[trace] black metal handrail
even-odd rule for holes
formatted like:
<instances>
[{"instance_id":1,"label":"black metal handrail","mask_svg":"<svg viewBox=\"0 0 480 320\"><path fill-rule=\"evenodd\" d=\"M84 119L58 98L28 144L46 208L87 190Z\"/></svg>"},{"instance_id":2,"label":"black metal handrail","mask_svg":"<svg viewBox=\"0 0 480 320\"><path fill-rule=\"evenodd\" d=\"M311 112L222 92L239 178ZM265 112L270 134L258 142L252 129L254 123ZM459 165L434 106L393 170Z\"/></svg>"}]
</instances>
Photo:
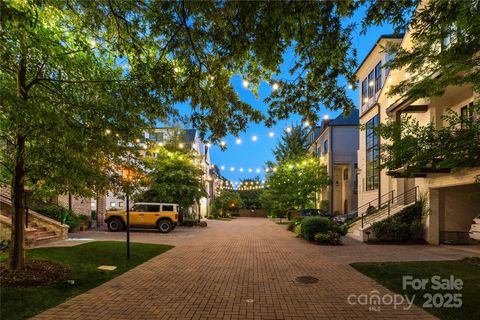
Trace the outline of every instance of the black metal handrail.
<instances>
[{"instance_id":1,"label":"black metal handrail","mask_svg":"<svg viewBox=\"0 0 480 320\"><path fill-rule=\"evenodd\" d=\"M393 196L393 190L392 193L392 197L384 201L379 201L379 207L374 209L376 210L371 213L361 214L361 227L363 228L365 223L372 220L386 209L387 211L387 215L390 216L391 210L399 205L400 199L403 205L407 205L412 203L416 203L418 200L418 186L414 187L396 196Z\"/></svg>"}]
</instances>

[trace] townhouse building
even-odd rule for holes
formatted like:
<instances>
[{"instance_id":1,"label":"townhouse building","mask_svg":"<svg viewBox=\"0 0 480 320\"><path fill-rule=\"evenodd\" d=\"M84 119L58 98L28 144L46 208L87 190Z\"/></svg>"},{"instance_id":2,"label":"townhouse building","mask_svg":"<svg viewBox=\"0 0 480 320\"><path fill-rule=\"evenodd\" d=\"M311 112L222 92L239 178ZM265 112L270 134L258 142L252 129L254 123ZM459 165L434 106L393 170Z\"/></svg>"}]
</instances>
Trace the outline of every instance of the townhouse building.
<instances>
[{"instance_id":1,"label":"townhouse building","mask_svg":"<svg viewBox=\"0 0 480 320\"><path fill-rule=\"evenodd\" d=\"M162 145L173 141L181 147L191 151L196 155L203 172L202 177L202 182L208 195L207 197L202 197L199 202L188 209L189 213L193 215L196 219L206 218L208 214L211 202L215 194L215 189L214 185L216 176L214 171L212 171L212 166L210 158L210 146L203 143L200 139L198 130L194 129L181 129L170 127L164 128L156 128L144 131L140 144L140 152L142 156L151 156L155 157L154 153L152 154L142 148L144 146L154 144ZM106 210L116 209L125 210L125 202L124 197L117 195L110 191L106 197Z\"/></svg>"},{"instance_id":2,"label":"townhouse building","mask_svg":"<svg viewBox=\"0 0 480 320\"><path fill-rule=\"evenodd\" d=\"M310 145L308 153L317 155L325 166L332 183L320 193L316 194L316 207L338 214L345 214L356 210L357 206L357 155L359 136L358 121L359 113L356 108L346 117L342 114L332 120L324 119L320 125L312 128L307 138Z\"/></svg>"},{"instance_id":3,"label":"townhouse building","mask_svg":"<svg viewBox=\"0 0 480 320\"><path fill-rule=\"evenodd\" d=\"M388 205L388 215L394 214L421 197L425 200L428 213L425 217L425 240L432 244L449 243L468 243L472 219L480 214L480 198L473 195L480 193L480 184L475 183L475 177L480 174L480 168L434 170L427 168L412 177L404 175L401 169L394 171L380 170L380 145L391 142L382 140L374 128L390 119L398 121L402 115L409 115L421 125L425 126L433 122L436 130L447 124L442 120L442 116L450 109L459 114L464 114L468 106L480 98L473 91L471 85L449 86L441 96L415 100L408 97L389 96L388 91L390 87L411 76L406 70L390 70L383 66L394 57L386 52L385 48L393 44L398 45L407 50L414 46L410 30L403 35L397 36L387 35L381 36L355 72L359 85L359 121L364 130L360 131L358 157L358 174L359 184L358 193L359 215L366 214L371 208L380 210L377 220L386 219ZM365 240L365 232L369 230L371 224L362 222L355 226L360 236Z\"/></svg>"}]
</instances>

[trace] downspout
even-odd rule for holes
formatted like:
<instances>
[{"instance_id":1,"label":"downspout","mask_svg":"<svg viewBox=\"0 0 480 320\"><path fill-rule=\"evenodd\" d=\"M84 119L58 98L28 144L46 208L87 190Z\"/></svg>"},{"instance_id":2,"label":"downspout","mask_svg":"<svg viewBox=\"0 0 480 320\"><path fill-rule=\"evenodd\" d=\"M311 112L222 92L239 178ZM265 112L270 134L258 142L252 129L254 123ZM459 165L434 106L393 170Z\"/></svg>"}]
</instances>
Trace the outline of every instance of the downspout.
<instances>
[{"instance_id":1,"label":"downspout","mask_svg":"<svg viewBox=\"0 0 480 320\"><path fill-rule=\"evenodd\" d=\"M331 125L329 128L329 157L329 176L331 177L330 192L330 201L329 205L330 209L330 213L332 213L333 215L334 210L333 212L334 205L333 207L334 197L334 182L333 153L333 128Z\"/></svg>"},{"instance_id":2,"label":"downspout","mask_svg":"<svg viewBox=\"0 0 480 320\"><path fill-rule=\"evenodd\" d=\"M380 209L381 205L381 170L382 169L378 170L378 180L379 178L378 187L378 209ZM378 123L378 125L380 124L381 120L381 108L379 103L377 102ZM381 144L380 138L381 139L380 135L378 135L378 147L379 149ZM380 165L380 149L378 150L379 156L378 164Z\"/></svg>"}]
</instances>

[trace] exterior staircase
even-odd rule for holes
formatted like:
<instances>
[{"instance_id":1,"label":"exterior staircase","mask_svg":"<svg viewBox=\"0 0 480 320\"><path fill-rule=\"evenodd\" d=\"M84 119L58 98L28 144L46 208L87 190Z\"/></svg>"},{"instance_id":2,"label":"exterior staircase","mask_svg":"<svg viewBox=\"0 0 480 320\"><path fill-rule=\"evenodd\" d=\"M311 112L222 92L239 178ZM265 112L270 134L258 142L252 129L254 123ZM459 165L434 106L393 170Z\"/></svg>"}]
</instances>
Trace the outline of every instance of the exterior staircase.
<instances>
[{"instance_id":1,"label":"exterior staircase","mask_svg":"<svg viewBox=\"0 0 480 320\"><path fill-rule=\"evenodd\" d=\"M349 228L348 236L357 240L366 242L370 238L372 225L377 222L382 221L399 213L406 207L417 202L418 200L418 187L414 187L399 195L395 196L394 190L383 195L379 198L365 204L358 208L358 220L352 223Z\"/></svg>"},{"instance_id":2,"label":"exterior staircase","mask_svg":"<svg viewBox=\"0 0 480 320\"><path fill-rule=\"evenodd\" d=\"M65 225L57 221L40 214L30 209L28 211L28 224L25 228L26 247L34 247L43 244L60 240L68 239L68 225ZM0 240L10 240L11 236L11 216L13 213L13 208L10 196L10 189L4 188L0 188Z\"/></svg>"}]
</instances>

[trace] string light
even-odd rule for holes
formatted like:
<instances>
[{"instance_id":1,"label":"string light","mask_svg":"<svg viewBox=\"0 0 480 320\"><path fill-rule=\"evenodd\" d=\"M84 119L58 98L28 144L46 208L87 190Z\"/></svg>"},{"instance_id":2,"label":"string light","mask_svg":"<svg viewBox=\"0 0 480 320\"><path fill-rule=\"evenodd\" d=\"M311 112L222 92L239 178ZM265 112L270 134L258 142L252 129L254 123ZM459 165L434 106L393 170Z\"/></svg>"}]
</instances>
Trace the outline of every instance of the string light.
<instances>
[{"instance_id":1,"label":"string light","mask_svg":"<svg viewBox=\"0 0 480 320\"><path fill-rule=\"evenodd\" d=\"M110 134L111 134L111 130L110 129L106 129L105 132L107 135Z\"/></svg>"},{"instance_id":2,"label":"string light","mask_svg":"<svg viewBox=\"0 0 480 320\"><path fill-rule=\"evenodd\" d=\"M291 127L287 127L286 130L287 133L289 133L293 130L292 129Z\"/></svg>"},{"instance_id":3,"label":"string light","mask_svg":"<svg viewBox=\"0 0 480 320\"><path fill-rule=\"evenodd\" d=\"M269 137L272 137L270 138L274 137L275 133L274 135L274 132L269 132Z\"/></svg>"},{"instance_id":4,"label":"string light","mask_svg":"<svg viewBox=\"0 0 480 320\"><path fill-rule=\"evenodd\" d=\"M210 143L206 143L206 145L209 149L211 146L211 144Z\"/></svg>"},{"instance_id":5,"label":"string light","mask_svg":"<svg viewBox=\"0 0 480 320\"><path fill-rule=\"evenodd\" d=\"M309 121L308 120L304 122L304 126L307 127L311 126L310 125Z\"/></svg>"},{"instance_id":6,"label":"string light","mask_svg":"<svg viewBox=\"0 0 480 320\"><path fill-rule=\"evenodd\" d=\"M181 149L185 148L184 147L184 144L183 143L179 143L178 147Z\"/></svg>"},{"instance_id":7,"label":"string light","mask_svg":"<svg viewBox=\"0 0 480 320\"><path fill-rule=\"evenodd\" d=\"M221 141L220 143L220 147L221 145L222 147L226 145L226 142L225 141Z\"/></svg>"},{"instance_id":8,"label":"string light","mask_svg":"<svg viewBox=\"0 0 480 320\"><path fill-rule=\"evenodd\" d=\"M222 165L220 168L222 169L220 170L225 170L225 166Z\"/></svg>"},{"instance_id":9,"label":"string light","mask_svg":"<svg viewBox=\"0 0 480 320\"><path fill-rule=\"evenodd\" d=\"M250 168L249 167L248 172L252 172L254 171Z\"/></svg>"},{"instance_id":10,"label":"string light","mask_svg":"<svg viewBox=\"0 0 480 320\"><path fill-rule=\"evenodd\" d=\"M252 141L257 141L258 137L255 135L253 136L252 137Z\"/></svg>"},{"instance_id":11,"label":"string light","mask_svg":"<svg viewBox=\"0 0 480 320\"><path fill-rule=\"evenodd\" d=\"M234 166L230 167L230 171L232 171L232 172L236 169L233 167Z\"/></svg>"},{"instance_id":12,"label":"string light","mask_svg":"<svg viewBox=\"0 0 480 320\"><path fill-rule=\"evenodd\" d=\"M260 169L257 168L256 171L258 173L260 173Z\"/></svg>"},{"instance_id":13,"label":"string light","mask_svg":"<svg viewBox=\"0 0 480 320\"><path fill-rule=\"evenodd\" d=\"M277 91L279 88L279 84L277 83L273 83L272 87L273 91Z\"/></svg>"},{"instance_id":14,"label":"string light","mask_svg":"<svg viewBox=\"0 0 480 320\"><path fill-rule=\"evenodd\" d=\"M179 68L177 67L175 67L174 70L175 73L178 73L179 72Z\"/></svg>"},{"instance_id":15,"label":"string light","mask_svg":"<svg viewBox=\"0 0 480 320\"><path fill-rule=\"evenodd\" d=\"M349 84L349 89L353 90L351 89L353 89L353 85L351 84Z\"/></svg>"},{"instance_id":16,"label":"string light","mask_svg":"<svg viewBox=\"0 0 480 320\"><path fill-rule=\"evenodd\" d=\"M237 138L236 141L237 144L241 144L242 142L243 141L239 138Z\"/></svg>"},{"instance_id":17,"label":"string light","mask_svg":"<svg viewBox=\"0 0 480 320\"><path fill-rule=\"evenodd\" d=\"M245 170L242 168L240 168L239 171L242 172Z\"/></svg>"},{"instance_id":18,"label":"string light","mask_svg":"<svg viewBox=\"0 0 480 320\"><path fill-rule=\"evenodd\" d=\"M324 121L325 120L328 120L329 119L329 115L327 114L323 116Z\"/></svg>"},{"instance_id":19,"label":"string light","mask_svg":"<svg viewBox=\"0 0 480 320\"><path fill-rule=\"evenodd\" d=\"M369 84L370 87L373 87L374 86L374 82L372 81L370 81Z\"/></svg>"},{"instance_id":20,"label":"string light","mask_svg":"<svg viewBox=\"0 0 480 320\"><path fill-rule=\"evenodd\" d=\"M248 88L249 84L250 83L246 80L244 80L243 79L242 84L245 88Z\"/></svg>"},{"instance_id":21,"label":"string light","mask_svg":"<svg viewBox=\"0 0 480 320\"><path fill-rule=\"evenodd\" d=\"M137 142L135 143L140 143L141 140L137 138L135 141Z\"/></svg>"}]
</instances>

